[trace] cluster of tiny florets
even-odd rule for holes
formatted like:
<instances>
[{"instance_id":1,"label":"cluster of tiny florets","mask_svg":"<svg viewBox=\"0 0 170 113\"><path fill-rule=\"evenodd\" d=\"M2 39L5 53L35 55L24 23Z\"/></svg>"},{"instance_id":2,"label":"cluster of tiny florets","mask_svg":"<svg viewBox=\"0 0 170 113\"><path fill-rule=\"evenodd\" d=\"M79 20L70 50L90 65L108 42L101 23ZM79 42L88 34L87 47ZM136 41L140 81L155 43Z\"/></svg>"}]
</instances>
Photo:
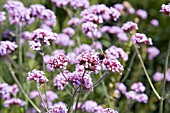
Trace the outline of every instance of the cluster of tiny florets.
<instances>
[{"instance_id":1,"label":"cluster of tiny florets","mask_svg":"<svg viewBox=\"0 0 170 113\"><path fill-rule=\"evenodd\" d=\"M170 2L168 5L162 4L160 12L161 12L168 15L169 17L170 15Z\"/></svg>"},{"instance_id":2,"label":"cluster of tiny florets","mask_svg":"<svg viewBox=\"0 0 170 113\"><path fill-rule=\"evenodd\" d=\"M5 41L0 41L0 56L4 56L9 54L13 52L18 46L15 42Z\"/></svg>"},{"instance_id":3,"label":"cluster of tiny florets","mask_svg":"<svg viewBox=\"0 0 170 113\"><path fill-rule=\"evenodd\" d=\"M29 43L30 47L34 50L38 50L36 51L42 50L42 48L43 44L47 46L51 45L50 44L50 41L53 41L58 39L58 35L55 33L47 31L43 29L38 29L34 31L33 32L31 36L30 35L30 39Z\"/></svg>"},{"instance_id":4,"label":"cluster of tiny florets","mask_svg":"<svg viewBox=\"0 0 170 113\"><path fill-rule=\"evenodd\" d=\"M124 23L122 27L121 28L126 32L134 30L136 30L134 31L138 30L138 25L135 23L131 21L127 21L129 22Z\"/></svg>"},{"instance_id":5,"label":"cluster of tiny florets","mask_svg":"<svg viewBox=\"0 0 170 113\"><path fill-rule=\"evenodd\" d=\"M87 51L81 54L77 57L76 62L79 66L83 67L85 70L94 71L95 73L99 73L98 72L101 68L99 60L97 54L90 52Z\"/></svg>"},{"instance_id":6,"label":"cluster of tiny florets","mask_svg":"<svg viewBox=\"0 0 170 113\"><path fill-rule=\"evenodd\" d=\"M29 81L33 80L37 82L37 83L41 83L42 84L49 81L46 77L44 72L39 70L33 69L35 70L33 70L29 72L28 71L28 75L27 80Z\"/></svg>"},{"instance_id":7,"label":"cluster of tiny florets","mask_svg":"<svg viewBox=\"0 0 170 113\"><path fill-rule=\"evenodd\" d=\"M53 71L58 68L59 69L66 69L66 67L69 61L70 60L68 56L64 55L63 53L59 53L59 54L52 56L50 58L46 66L48 70Z\"/></svg>"},{"instance_id":8,"label":"cluster of tiny florets","mask_svg":"<svg viewBox=\"0 0 170 113\"><path fill-rule=\"evenodd\" d=\"M140 33L136 33L131 37L131 41L135 44L143 44L150 45L154 44L152 43L152 39L150 38L146 38L148 37L144 34Z\"/></svg>"}]
</instances>

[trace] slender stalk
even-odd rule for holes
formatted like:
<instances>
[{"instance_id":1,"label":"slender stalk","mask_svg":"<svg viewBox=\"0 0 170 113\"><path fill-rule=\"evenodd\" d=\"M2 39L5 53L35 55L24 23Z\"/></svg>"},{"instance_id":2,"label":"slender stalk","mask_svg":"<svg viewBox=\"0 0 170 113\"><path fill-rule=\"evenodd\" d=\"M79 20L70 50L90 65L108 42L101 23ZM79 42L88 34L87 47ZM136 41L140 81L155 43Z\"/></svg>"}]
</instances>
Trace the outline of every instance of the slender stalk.
<instances>
[{"instance_id":1,"label":"slender stalk","mask_svg":"<svg viewBox=\"0 0 170 113\"><path fill-rule=\"evenodd\" d=\"M76 113L78 105L80 94L79 95L78 93L77 98L75 109L74 113Z\"/></svg>"},{"instance_id":2,"label":"slender stalk","mask_svg":"<svg viewBox=\"0 0 170 113\"><path fill-rule=\"evenodd\" d=\"M15 74L12 68L10 63L9 62L7 58L5 61L7 65L7 67L8 67L11 74L17 84L25 97L32 105L39 113L41 113L41 110L34 104L35 103L31 101L31 100L25 92L22 87L15 75Z\"/></svg>"},{"instance_id":3,"label":"slender stalk","mask_svg":"<svg viewBox=\"0 0 170 113\"><path fill-rule=\"evenodd\" d=\"M163 113L163 105L165 92L166 80L166 73L168 66L169 57L170 53L170 39L169 41L167 53L165 65L164 76L163 84L162 88L162 92L161 96L160 105L159 113Z\"/></svg>"},{"instance_id":4,"label":"slender stalk","mask_svg":"<svg viewBox=\"0 0 170 113\"><path fill-rule=\"evenodd\" d=\"M66 113L70 113L70 110L73 102L78 89L78 87L75 91L74 89L74 92L72 96L71 100L68 107L68 112Z\"/></svg>"},{"instance_id":5,"label":"slender stalk","mask_svg":"<svg viewBox=\"0 0 170 113\"><path fill-rule=\"evenodd\" d=\"M131 70L134 60L135 56L136 56L136 52L134 52L130 62L130 64L124 77L121 81L122 82L124 82L127 78Z\"/></svg>"},{"instance_id":6,"label":"slender stalk","mask_svg":"<svg viewBox=\"0 0 170 113\"><path fill-rule=\"evenodd\" d=\"M107 97L109 106L110 106L110 98L107 91L106 86L104 82L105 81L102 81L102 85L106 96ZM102 72L100 70L100 74L99 72L101 79L102 77Z\"/></svg>"},{"instance_id":7,"label":"slender stalk","mask_svg":"<svg viewBox=\"0 0 170 113\"><path fill-rule=\"evenodd\" d=\"M101 82L106 76L108 72L104 73L102 77L92 86L89 88L92 88L93 86L93 88L97 86L97 85L101 83Z\"/></svg>"},{"instance_id":8,"label":"slender stalk","mask_svg":"<svg viewBox=\"0 0 170 113\"><path fill-rule=\"evenodd\" d=\"M70 80L67 79L67 78L64 74L62 70L61 68L60 71L66 80L74 89L75 91L76 89L73 84L72 84Z\"/></svg>"},{"instance_id":9,"label":"slender stalk","mask_svg":"<svg viewBox=\"0 0 170 113\"><path fill-rule=\"evenodd\" d=\"M154 87L148 74L143 61L140 54L136 45L134 44L135 49L137 53L139 59L141 63L146 76L151 87L155 94L158 98L160 101L161 97L160 96Z\"/></svg>"},{"instance_id":10,"label":"slender stalk","mask_svg":"<svg viewBox=\"0 0 170 113\"><path fill-rule=\"evenodd\" d=\"M42 95L38 84L37 87L37 88L42 101L45 108L48 113L48 109L42 97Z\"/></svg>"}]
</instances>

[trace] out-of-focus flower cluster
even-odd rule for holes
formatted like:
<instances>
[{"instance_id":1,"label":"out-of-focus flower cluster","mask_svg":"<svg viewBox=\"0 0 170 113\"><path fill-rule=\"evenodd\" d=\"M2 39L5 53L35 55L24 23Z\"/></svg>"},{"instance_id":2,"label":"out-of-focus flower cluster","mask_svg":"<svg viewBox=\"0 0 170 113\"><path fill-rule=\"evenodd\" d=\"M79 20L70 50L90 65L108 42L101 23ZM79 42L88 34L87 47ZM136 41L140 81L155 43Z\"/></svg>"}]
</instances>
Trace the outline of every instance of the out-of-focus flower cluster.
<instances>
[{"instance_id":1,"label":"out-of-focus flower cluster","mask_svg":"<svg viewBox=\"0 0 170 113\"><path fill-rule=\"evenodd\" d=\"M164 79L164 73L159 72L155 72L153 75L154 82L155 81L160 81ZM165 77L166 81L170 82L170 68L168 68L166 72L166 76Z\"/></svg>"},{"instance_id":2,"label":"out-of-focus flower cluster","mask_svg":"<svg viewBox=\"0 0 170 113\"><path fill-rule=\"evenodd\" d=\"M7 14L3 11L1 11L0 14L0 23L4 22L6 20L6 16L5 15Z\"/></svg>"},{"instance_id":3,"label":"out-of-focus flower cluster","mask_svg":"<svg viewBox=\"0 0 170 113\"><path fill-rule=\"evenodd\" d=\"M49 31L47 31L43 29L38 29L32 32L34 33L31 34L29 43L30 47L34 50L41 51L39 50L43 50L44 43L46 45L44 46L49 46L50 45L50 41L58 40L59 39L57 34Z\"/></svg>"},{"instance_id":4,"label":"out-of-focus flower cluster","mask_svg":"<svg viewBox=\"0 0 170 113\"><path fill-rule=\"evenodd\" d=\"M18 46L18 44L17 46L15 42L5 41L0 41L0 56L4 56L9 54L13 52Z\"/></svg>"},{"instance_id":5,"label":"out-of-focus flower cluster","mask_svg":"<svg viewBox=\"0 0 170 113\"><path fill-rule=\"evenodd\" d=\"M153 45L152 40L151 38L147 38L147 36L145 34L141 33L136 33L131 37L131 41L135 44L140 44Z\"/></svg>"},{"instance_id":6,"label":"out-of-focus flower cluster","mask_svg":"<svg viewBox=\"0 0 170 113\"><path fill-rule=\"evenodd\" d=\"M46 25L51 26L55 26L56 24L56 17L53 11L50 10L45 8L43 5L37 4L31 5L30 8L26 8L22 2L18 1L8 1L3 7L8 11L8 15L10 24L17 24L21 26L24 25L28 24L32 24L35 20L37 18L41 19Z\"/></svg>"},{"instance_id":7,"label":"out-of-focus flower cluster","mask_svg":"<svg viewBox=\"0 0 170 113\"><path fill-rule=\"evenodd\" d=\"M51 0L51 2L55 5L60 8L61 7L65 7L69 5L75 9L81 8L85 8L89 7L89 1L87 0L81 0L83 1L75 0Z\"/></svg>"}]
</instances>

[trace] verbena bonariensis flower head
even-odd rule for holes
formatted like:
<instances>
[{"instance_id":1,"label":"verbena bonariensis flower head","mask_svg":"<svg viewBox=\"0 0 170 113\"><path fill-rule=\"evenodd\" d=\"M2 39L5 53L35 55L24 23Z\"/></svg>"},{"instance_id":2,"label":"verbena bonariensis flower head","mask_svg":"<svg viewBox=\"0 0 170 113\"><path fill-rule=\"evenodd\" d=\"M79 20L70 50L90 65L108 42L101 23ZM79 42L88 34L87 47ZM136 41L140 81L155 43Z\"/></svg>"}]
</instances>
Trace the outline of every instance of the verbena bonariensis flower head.
<instances>
[{"instance_id":1,"label":"verbena bonariensis flower head","mask_svg":"<svg viewBox=\"0 0 170 113\"><path fill-rule=\"evenodd\" d=\"M17 85L16 84L10 85L9 85L5 83L0 83L0 92L2 99L10 99L11 97L11 95L16 95L18 93L19 89Z\"/></svg>"},{"instance_id":2,"label":"verbena bonariensis flower head","mask_svg":"<svg viewBox=\"0 0 170 113\"><path fill-rule=\"evenodd\" d=\"M147 49L148 55L148 59L151 60L157 56L158 56L160 52L159 49L153 46L152 47L148 47Z\"/></svg>"},{"instance_id":3,"label":"verbena bonariensis flower head","mask_svg":"<svg viewBox=\"0 0 170 113\"><path fill-rule=\"evenodd\" d=\"M101 113L118 113L118 112L110 108L106 108L102 110L104 111Z\"/></svg>"},{"instance_id":4,"label":"verbena bonariensis flower head","mask_svg":"<svg viewBox=\"0 0 170 113\"><path fill-rule=\"evenodd\" d=\"M77 65L82 67L85 69L83 70L94 71L94 73L98 73L98 72L101 68L100 64L99 59L96 53L86 51L86 52L81 53L76 59L76 61Z\"/></svg>"},{"instance_id":5,"label":"verbena bonariensis flower head","mask_svg":"<svg viewBox=\"0 0 170 113\"><path fill-rule=\"evenodd\" d=\"M145 87L143 84L144 83L138 82L134 83L133 83L131 87L132 90L136 92L144 92L146 88Z\"/></svg>"},{"instance_id":6,"label":"verbena bonariensis flower head","mask_svg":"<svg viewBox=\"0 0 170 113\"><path fill-rule=\"evenodd\" d=\"M153 74L153 77L154 81L160 81L164 79L164 74L159 72L157 72Z\"/></svg>"},{"instance_id":7,"label":"verbena bonariensis flower head","mask_svg":"<svg viewBox=\"0 0 170 113\"><path fill-rule=\"evenodd\" d=\"M113 46L109 47L109 48L105 50L105 52L108 58L112 59L116 59L121 58L125 61L129 60L128 59L128 56L124 51L122 48L119 48L115 46Z\"/></svg>"},{"instance_id":8,"label":"verbena bonariensis flower head","mask_svg":"<svg viewBox=\"0 0 170 113\"><path fill-rule=\"evenodd\" d=\"M120 11L123 11L125 8L123 4L117 3L114 5L114 9L115 8Z\"/></svg>"},{"instance_id":9,"label":"verbena bonariensis flower head","mask_svg":"<svg viewBox=\"0 0 170 113\"><path fill-rule=\"evenodd\" d=\"M24 7L24 6L21 2L17 1L8 1L4 6L4 8L8 10L9 16L8 14L9 18L10 24L17 24L21 26L22 24L26 25L27 24L32 24L34 22L34 18L30 16L30 10Z\"/></svg>"},{"instance_id":10,"label":"verbena bonariensis flower head","mask_svg":"<svg viewBox=\"0 0 170 113\"><path fill-rule=\"evenodd\" d=\"M70 62L68 63L72 64L75 64L76 62L76 57L77 57L76 53L72 52L71 52L66 55L70 58Z\"/></svg>"},{"instance_id":11,"label":"verbena bonariensis flower head","mask_svg":"<svg viewBox=\"0 0 170 113\"><path fill-rule=\"evenodd\" d=\"M126 92L125 95L127 99L136 100L136 95L138 94L134 91L128 91L130 92Z\"/></svg>"},{"instance_id":12,"label":"verbena bonariensis flower head","mask_svg":"<svg viewBox=\"0 0 170 113\"><path fill-rule=\"evenodd\" d=\"M94 41L91 45L92 48L96 50L101 50L102 49L102 45L100 41Z\"/></svg>"},{"instance_id":13,"label":"verbena bonariensis flower head","mask_svg":"<svg viewBox=\"0 0 170 113\"><path fill-rule=\"evenodd\" d=\"M74 17L72 18L68 21L68 25L71 26L77 26L81 24L81 19L77 18L78 17Z\"/></svg>"},{"instance_id":14,"label":"verbena bonariensis flower head","mask_svg":"<svg viewBox=\"0 0 170 113\"><path fill-rule=\"evenodd\" d=\"M46 77L44 72L39 70L34 69L34 70L31 71L27 73L28 75L27 80L30 81L34 80L37 84L38 83L42 84L49 81Z\"/></svg>"},{"instance_id":15,"label":"verbena bonariensis flower head","mask_svg":"<svg viewBox=\"0 0 170 113\"><path fill-rule=\"evenodd\" d=\"M62 32L66 34L70 37L71 37L75 34L75 30L73 28L69 27L68 27L64 29L63 30Z\"/></svg>"},{"instance_id":16,"label":"verbena bonariensis flower head","mask_svg":"<svg viewBox=\"0 0 170 113\"><path fill-rule=\"evenodd\" d=\"M6 20L6 16L5 15L7 14L3 11L1 11L0 14L0 23L4 22Z\"/></svg>"},{"instance_id":17,"label":"verbena bonariensis flower head","mask_svg":"<svg viewBox=\"0 0 170 113\"><path fill-rule=\"evenodd\" d=\"M150 22L151 25L155 27L159 26L159 21L156 19L152 19Z\"/></svg>"},{"instance_id":18,"label":"verbena bonariensis flower head","mask_svg":"<svg viewBox=\"0 0 170 113\"><path fill-rule=\"evenodd\" d=\"M34 90L29 93L29 97L32 99L34 99L39 96L39 92L35 90Z\"/></svg>"},{"instance_id":19,"label":"verbena bonariensis flower head","mask_svg":"<svg viewBox=\"0 0 170 113\"><path fill-rule=\"evenodd\" d=\"M46 101L46 96L47 94L48 101L52 101L59 98L58 97L58 96L55 92L51 91L46 91L46 94L43 94L42 97L43 100Z\"/></svg>"},{"instance_id":20,"label":"verbena bonariensis flower head","mask_svg":"<svg viewBox=\"0 0 170 113\"><path fill-rule=\"evenodd\" d=\"M136 33L131 37L131 41L135 44L141 44L152 45L153 43L152 44L152 39L151 38L147 38L145 34L141 33Z\"/></svg>"},{"instance_id":21,"label":"verbena bonariensis flower head","mask_svg":"<svg viewBox=\"0 0 170 113\"><path fill-rule=\"evenodd\" d=\"M44 29L44 30L52 32L52 28L49 26L45 24L40 24L42 25L38 28L43 29Z\"/></svg>"},{"instance_id":22,"label":"verbena bonariensis flower head","mask_svg":"<svg viewBox=\"0 0 170 113\"><path fill-rule=\"evenodd\" d=\"M168 5L162 4L160 12L161 12L169 16L170 16L170 2Z\"/></svg>"},{"instance_id":23,"label":"verbena bonariensis flower head","mask_svg":"<svg viewBox=\"0 0 170 113\"><path fill-rule=\"evenodd\" d=\"M61 33L57 36L59 36L59 39L55 41L55 44L58 44L64 46L74 46L75 42L74 44L74 40L71 40L69 36L63 33Z\"/></svg>"},{"instance_id":24,"label":"verbena bonariensis flower head","mask_svg":"<svg viewBox=\"0 0 170 113\"><path fill-rule=\"evenodd\" d=\"M52 10L46 9L42 10L42 12L40 14L40 19L42 19L46 25L51 26L56 26L56 18L55 14Z\"/></svg>"},{"instance_id":25,"label":"verbena bonariensis flower head","mask_svg":"<svg viewBox=\"0 0 170 113\"><path fill-rule=\"evenodd\" d=\"M142 103L147 103L148 101L148 96L146 94L142 93L143 94L138 94L136 95L136 99L135 100Z\"/></svg>"},{"instance_id":26,"label":"verbena bonariensis flower head","mask_svg":"<svg viewBox=\"0 0 170 113\"><path fill-rule=\"evenodd\" d=\"M4 56L9 54L13 52L18 46L18 44L17 46L15 42L5 41L0 41L0 56Z\"/></svg>"},{"instance_id":27,"label":"verbena bonariensis flower head","mask_svg":"<svg viewBox=\"0 0 170 113\"><path fill-rule=\"evenodd\" d=\"M57 34L49 31L47 31L43 29L37 29L35 30L34 30L30 37L30 39L29 44L32 49L35 50L39 51L42 50L44 45L48 47L49 46L51 41L58 40L59 38Z\"/></svg>"},{"instance_id":28,"label":"verbena bonariensis flower head","mask_svg":"<svg viewBox=\"0 0 170 113\"><path fill-rule=\"evenodd\" d=\"M142 9L139 9L136 11L136 15L142 18L143 19L147 19L147 17L148 15L146 11Z\"/></svg>"},{"instance_id":29,"label":"verbena bonariensis flower head","mask_svg":"<svg viewBox=\"0 0 170 113\"><path fill-rule=\"evenodd\" d=\"M126 32L130 32L128 31L136 30L134 31L138 30L138 25L135 23L131 21L127 21L129 22L124 23L122 27L121 28Z\"/></svg>"},{"instance_id":30,"label":"verbena bonariensis flower head","mask_svg":"<svg viewBox=\"0 0 170 113\"><path fill-rule=\"evenodd\" d=\"M72 0L70 3L70 4L74 9L83 8L88 8L89 6L89 0L80 0L82 1L78 0Z\"/></svg>"},{"instance_id":31,"label":"verbena bonariensis flower head","mask_svg":"<svg viewBox=\"0 0 170 113\"><path fill-rule=\"evenodd\" d=\"M50 58L46 66L47 69L51 71L53 71L58 68L59 69L66 69L66 67L70 59L69 57L62 53L60 53L58 54L50 57Z\"/></svg>"},{"instance_id":32,"label":"verbena bonariensis flower head","mask_svg":"<svg viewBox=\"0 0 170 113\"><path fill-rule=\"evenodd\" d=\"M90 38L94 38L94 35L97 31L97 25L92 22L85 22L87 23L83 23L82 26L82 32L87 36Z\"/></svg>"},{"instance_id":33,"label":"verbena bonariensis flower head","mask_svg":"<svg viewBox=\"0 0 170 113\"><path fill-rule=\"evenodd\" d=\"M46 9L45 6L44 6L40 4L34 4L29 6L31 7L29 8L30 10L31 16L38 17L40 17L42 10Z\"/></svg>"},{"instance_id":34,"label":"verbena bonariensis flower head","mask_svg":"<svg viewBox=\"0 0 170 113\"><path fill-rule=\"evenodd\" d=\"M87 100L82 106L81 108L84 112L85 111L89 113L94 111L94 108L98 106L98 105L95 101L91 100Z\"/></svg>"},{"instance_id":35,"label":"verbena bonariensis flower head","mask_svg":"<svg viewBox=\"0 0 170 113\"><path fill-rule=\"evenodd\" d=\"M123 83L119 83L119 81L116 85L116 89L118 90L123 94L127 93L126 92L127 88Z\"/></svg>"},{"instance_id":36,"label":"verbena bonariensis flower head","mask_svg":"<svg viewBox=\"0 0 170 113\"><path fill-rule=\"evenodd\" d=\"M63 102L59 102L55 104L53 104L55 105L50 107L50 112L48 113L67 113L68 109L66 108L66 104L63 103Z\"/></svg>"},{"instance_id":37,"label":"verbena bonariensis flower head","mask_svg":"<svg viewBox=\"0 0 170 113\"><path fill-rule=\"evenodd\" d=\"M66 70L66 71L63 72L63 74L62 73L56 75L53 81L54 82L54 86L57 87L58 90L63 90L65 88L66 84L68 84L67 80L65 78L63 75L64 74L66 77L67 78L69 78L70 77L72 73Z\"/></svg>"},{"instance_id":38,"label":"verbena bonariensis flower head","mask_svg":"<svg viewBox=\"0 0 170 113\"><path fill-rule=\"evenodd\" d=\"M112 20L113 19L115 21L117 21L121 15L120 13L116 8L110 7L109 14Z\"/></svg>"},{"instance_id":39,"label":"verbena bonariensis flower head","mask_svg":"<svg viewBox=\"0 0 170 113\"><path fill-rule=\"evenodd\" d=\"M67 6L70 2L70 0L52 0L50 1L56 5L56 6L60 8L60 7Z\"/></svg>"},{"instance_id":40,"label":"verbena bonariensis flower head","mask_svg":"<svg viewBox=\"0 0 170 113\"><path fill-rule=\"evenodd\" d=\"M104 70L120 73L118 74L122 74L122 71L125 69L123 67L117 59L114 59L104 58L102 62L102 66L103 70Z\"/></svg>"},{"instance_id":41,"label":"verbena bonariensis flower head","mask_svg":"<svg viewBox=\"0 0 170 113\"><path fill-rule=\"evenodd\" d=\"M22 99L17 98L14 98L4 101L4 105L5 107L9 107L14 105L21 106L21 107L25 105L26 103L27 102L20 100Z\"/></svg>"},{"instance_id":42,"label":"verbena bonariensis flower head","mask_svg":"<svg viewBox=\"0 0 170 113\"><path fill-rule=\"evenodd\" d=\"M83 90L87 90L91 92L93 91L93 87L91 86L93 86L92 79L88 73L84 73L83 71L77 71L73 72L69 77L68 75L68 80L71 81L72 84L77 87L82 86L83 88Z\"/></svg>"},{"instance_id":43,"label":"verbena bonariensis flower head","mask_svg":"<svg viewBox=\"0 0 170 113\"><path fill-rule=\"evenodd\" d=\"M76 47L74 50L74 52L78 55L82 53L87 51L92 52L93 50L91 46L87 44L81 44L80 47Z\"/></svg>"}]
</instances>

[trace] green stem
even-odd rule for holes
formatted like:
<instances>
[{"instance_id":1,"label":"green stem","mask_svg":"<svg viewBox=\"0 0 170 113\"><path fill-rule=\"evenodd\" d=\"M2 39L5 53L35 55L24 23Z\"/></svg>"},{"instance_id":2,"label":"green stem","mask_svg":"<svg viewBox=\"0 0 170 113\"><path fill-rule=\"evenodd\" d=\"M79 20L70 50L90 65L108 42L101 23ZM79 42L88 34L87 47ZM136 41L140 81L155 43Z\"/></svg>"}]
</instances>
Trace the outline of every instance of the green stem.
<instances>
[{"instance_id":1,"label":"green stem","mask_svg":"<svg viewBox=\"0 0 170 113\"><path fill-rule=\"evenodd\" d=\"M48 113L48 109L42 97L42 95L38 84L37 87L37 88L42 101L45 108Z\"/></svg>"},{"instance_id":2,"label":"green stem","mask_svg":"<svg viewBox=\"0 0 170 113\"><path fill-rule=\"evenodd\" d=\"M121 81L122 82L124 82L127 78L131 70L134 60L135 56L136 56L136 52L134 52L130 62L130 64L124 77Z\"/></svg>"},{"instance_id":3,"label":"green stem","mask_svg":"<svg viewBox=\"0 0 170 113\"><path fill-rule=\"evenodd\" d=\"M148 74L143 61L140 54L136 45L134 44L135 49L137 53L138 57L140 61L144 71L149 83L153 91L160 101L161 97L160 96L154 87Z\"/></svg>"},{"instance_id":4,"label":"green stem","mask_svg":"<svg viewBox=\"0 0 170 113\"><path fill-rule=\"evenodd\" d=\"M74 113L76 113L78 105L80 94L78 92L77 99L75 109Z\"/></svg>"},{"instance_id":5,"label":"green stem","mask_svg":"<svg viewBox=\"0 0 170 113\"><path fill-rule=\"evenodd\" d=\"M168 67L168 63L170 52L170 39L169 41L167 53L165 65L164 76L163 84L162 88L162 92L161 96L160 105L159 113L163 113L163 105L165 92L166 80L166 72Z\"/></svg>"},{"instance_id":6,"label":"green stem","mask_svg":"<svg viewBox=\"0 0 170 113\"><path fill-rule=\"evenodd\" d=\"M72 96L71 100L68 107L68 112L66 113L70 113L70 110L73 102L78 89L78 87L75 91L74 89L74 92Z\"/></svg>"},{"instance_id":7,"label":"green stem","mask_svg":"<svg viewBox=\"0 0 170 113\"><path fill-rule=\"evenodd\" d=\"M104 82L105 81L102 81L102 85L106 96L107 97L109 106L110 106L110 98L107 91L106 86ZM102 72L100 70L100 74L99 72L101 79L102 77Z\"/></svg>"},{"instance_id":8,"label":"green stem","mask_svg":"<svg viewBox=\"0 0 170 113\"><path fill-rule=\"evenodd\" d=\"M7 58L5 61L7 65L7 67L8 67L11 74L17 84L24 95L25 97L32 105L39 113L41 113L40 109L34 104L25 92L22 87L15 75L15 74Z\"/></svg>"}]
</instances>

